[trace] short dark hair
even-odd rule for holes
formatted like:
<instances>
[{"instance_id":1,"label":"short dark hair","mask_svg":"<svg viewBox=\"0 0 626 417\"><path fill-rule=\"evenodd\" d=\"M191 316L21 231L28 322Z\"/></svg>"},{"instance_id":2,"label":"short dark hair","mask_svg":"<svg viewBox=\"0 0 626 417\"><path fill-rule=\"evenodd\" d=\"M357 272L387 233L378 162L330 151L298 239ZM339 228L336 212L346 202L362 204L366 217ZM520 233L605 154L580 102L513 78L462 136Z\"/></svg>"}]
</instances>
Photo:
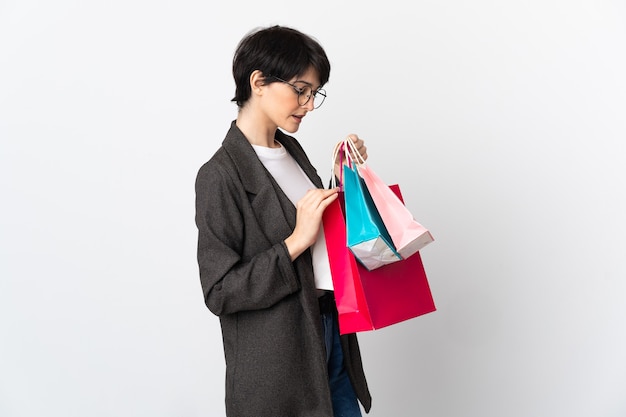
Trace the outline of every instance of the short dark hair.
<instances>
[{"instance_id":1,"label":"short dark hair","mask_svg":"<svg viewBox=\"0 0 626 417\"><path fill-rule=\"evenodd\" d=\"M232 70L236 86L235 96L231 101L235 102L240 109L251 96L250 75L256 70L260 70L266 77L270 75L286 80L305 73L309 68L313 68L319 76L321 86L327 83L330 75L330 63L324 50L317 40L295 29L278 25L265 28L256 29L249 33L240 41L234 54ZM271 83L279 80L269 78L266 83Z\"/></svg>"}]
</instances>

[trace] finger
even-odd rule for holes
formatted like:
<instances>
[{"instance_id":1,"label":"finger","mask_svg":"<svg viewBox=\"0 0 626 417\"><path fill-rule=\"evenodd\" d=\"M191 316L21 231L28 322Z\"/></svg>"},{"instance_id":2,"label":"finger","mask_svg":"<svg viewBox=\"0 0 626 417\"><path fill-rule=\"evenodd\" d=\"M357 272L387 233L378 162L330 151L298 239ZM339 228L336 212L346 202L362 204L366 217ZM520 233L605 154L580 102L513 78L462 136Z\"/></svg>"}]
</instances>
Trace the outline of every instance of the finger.
<instances>
[{"instance_id":1,"label":"finger","mask_svg":"<svg viewBox=\"0 0 626 417\"><path fill-rule=\"evenodd\" d=\"M306 194L304 195L300 201L300 204L307 205L311 205L316 207L324 200L329 197L338 193L339 189L338 187L328 189L312 189L308 190Z\"/></svg>"},{"instance_id":2,"label":"finger","mask_svg":"<svg viewBox=\"0 0 626 417\"><path fill-rule=\"evenodd\" d=\"M354 148L358 149L364 145L364 140L363 140L356 134L349 134L348 137L353 143L354 144Z\"/></svg>"},{"instance_id":3,"label":"finger","mask_svg":"<svg viewBox=\"0 0 626 417\"><path fill-rule=\"evenodd\" d=\"M316 195L321 197L321 199L323 199L328 198L328 197L338 193L339 189L339 187L333 187L335 188L325 189L320 189L310 190L312 195Z\"/></svg>"},{"instance_id":4,"label":"finger","mask_svg":"<svg viewBox=\"0 0 626 417\"><path fill-rule=\"evenodd\" d=\"M339 191L339 187L336 187L331 189L325 190L324 197L324 201L329 200L330 198L331 201L335 199L338 195Z\"/></svg>"},{"instance_id":5,"label":"finger","mask_svg":"<svg viewBox=\"0 0 626 417\"><path fill-rule=\"evenodd\" d=\"M319 208L323 211L334 201L338 198L338 193L333 193L335 194L332 194L320 202Z\"/></svg>"},{"instance_id":6,"label":"finger","mask_svg":"<svg viewBox=\"0 0 626 417\"><path fill-rule=\"evenodd\" d=\"M354 134L350 134L349 137L352 141L357 149L358 149L364 145L364 140L359 137L358 135Z\"/></svg>"},{"instance_id":7,"label":"finger","mask_svg":"<svg viewBox=\"0 0 626 417\"><path fill-rule=\"evenodd\" d=\"M353 141L351 142L357 143L360 139L357 134L349 134L348 137L349 138Z\"/></svg>"}]
</instances>

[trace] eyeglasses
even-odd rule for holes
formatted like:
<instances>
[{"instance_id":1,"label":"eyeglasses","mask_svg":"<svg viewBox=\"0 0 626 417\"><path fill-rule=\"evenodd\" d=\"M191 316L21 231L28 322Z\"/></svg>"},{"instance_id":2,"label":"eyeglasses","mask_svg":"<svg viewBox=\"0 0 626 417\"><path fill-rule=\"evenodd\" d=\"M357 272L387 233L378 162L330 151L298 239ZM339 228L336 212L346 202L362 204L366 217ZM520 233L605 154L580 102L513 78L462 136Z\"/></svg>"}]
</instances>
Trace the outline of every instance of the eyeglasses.
<instances>
[{"instance_id":1,"label":"eyeglasses","mask_svg":"<svg viewBox=\"0 0 626 417\"><path fill-rule=\"evenodd\" d=\"M326 97L326 91L321 88L316 89L318 90L313 90L311 86L307 85L301 87L275 76L269 76L292 87L298 96L298 102L300 106L305 106L313 96L313 103L314 109L319 108L323 103Z\"/></svg>"}]
</instances>

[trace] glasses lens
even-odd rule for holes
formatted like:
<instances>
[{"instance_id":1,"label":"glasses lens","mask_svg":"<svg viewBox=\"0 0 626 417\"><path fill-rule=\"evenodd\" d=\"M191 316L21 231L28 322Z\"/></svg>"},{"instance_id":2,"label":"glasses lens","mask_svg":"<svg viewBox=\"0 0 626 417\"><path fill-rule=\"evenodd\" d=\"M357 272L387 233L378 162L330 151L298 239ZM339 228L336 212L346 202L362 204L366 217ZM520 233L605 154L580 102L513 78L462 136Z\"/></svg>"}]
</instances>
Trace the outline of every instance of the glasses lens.
<instances>
[{"instance_id":1,"label":"glasses lens","mask_svg":"<svg viewBox=\"0 0 626 417\"><path fill-rule=\"evenodd\" d=\"M307 86L299 86L298 101L300 106L303 106L307 104L310 99L312 95L312 91L311 87Z\"/></svg>"},{"instance_id":2,"label":"glasses lens","mask_svg":"<svg viewBox=\"0 0 626 417\"><path fill-rule=\"evenodd\" d=\"M316 109L320 107L323 103L326 97L326 91L322 89L318 89L314 94L314 108Z\"/></svg>"},{"instance_id":3,"label":"glasses lens","mask_svg":"<svg viewBox=\"0 0 626 417\"><path fill-rule=\"evenodd\" d=\"M305 86L301 87L298 87L298 102L300 106L304 106L310 101L308 100L313 100L314 107L315 109L319 108L322 104L326 96L325 90L321 89L315 90L314 92L310 86Z\"/></svg>"},{"instance_id":4,"label":"glasses lens","mask_svg":"<svg viewBox=\"0 0 626 417\"><path fill-rule=\"evenodd\" d=\"M310 87L304 87L301 92L298 96L298 102L301 106L305 106L312 98L313 102L313 108L317 109L323 103L326 96L326 91L321 89L315 91Z\"/></svg>"}]
</instances>

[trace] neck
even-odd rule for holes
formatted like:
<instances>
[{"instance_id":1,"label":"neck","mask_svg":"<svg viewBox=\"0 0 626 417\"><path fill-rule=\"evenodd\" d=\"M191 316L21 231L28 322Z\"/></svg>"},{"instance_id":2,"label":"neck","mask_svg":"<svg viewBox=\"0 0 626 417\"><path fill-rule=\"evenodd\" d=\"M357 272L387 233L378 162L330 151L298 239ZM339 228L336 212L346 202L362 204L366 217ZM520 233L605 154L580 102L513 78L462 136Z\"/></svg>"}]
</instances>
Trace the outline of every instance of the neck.
<instances>
[{"instance_id":1,"label":"neck","mask_svg":"<svg viewBox=\"0 0 626 417\"><path fill-rule=\"evenodd\" d=\"M270 125L267 121L259 120L259 116L255 116L255 113L244 107L239 112L236 122L237 127L239 128L251 144L261 146L273 148L279 147L279 144L275 140L275 136L277 128L278 127Z\"/></svg>"}]
</instances>

